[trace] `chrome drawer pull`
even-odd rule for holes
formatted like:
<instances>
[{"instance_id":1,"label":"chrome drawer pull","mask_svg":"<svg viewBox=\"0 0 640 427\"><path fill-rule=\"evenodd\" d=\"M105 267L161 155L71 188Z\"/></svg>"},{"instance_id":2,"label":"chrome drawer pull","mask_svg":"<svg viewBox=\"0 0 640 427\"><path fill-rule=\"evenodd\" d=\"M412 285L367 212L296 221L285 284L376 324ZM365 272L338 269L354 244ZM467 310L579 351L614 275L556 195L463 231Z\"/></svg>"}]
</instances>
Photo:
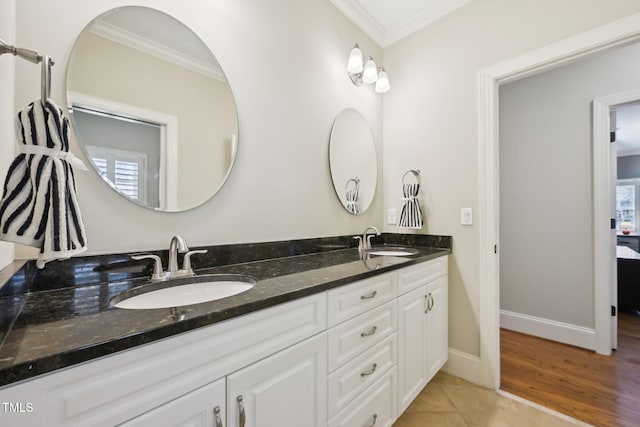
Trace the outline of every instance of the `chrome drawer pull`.
<instances>
[{"instance_id":1,"label":"chrome drawer pull","mask_svg":"<svg viewBox=\"0 0 640 427\"><path fill-rule=\"evenodd\" d=\"M430 312L433 308L434 304L434 300L432 295L430 292L429 294L425 296L427 306L425 312L426 313Z\"/></svg>"},{"instance_id":2,"label":"chrome drawer pull","mask_svg":"<svg viewBox=\"0 0 640 427\"><path fill-rule=\"evenodd\" d=\"M238 408L239 412L239 427L245 427L246 420L246 416L244 407L243 403L243 399L242 395L241 395L237 397Z\"/></svg>"},{"instance_id":3,"label":"chrome drawer pull","mask_svg":"<svg viewBox=\"0 0 640 427\"><path fill-rule=\"evenodd\" d=\"M376 424L377 420L377 414L374 414L370 422L365 426L362 427L372 427Z\"/></svg>"},{"instance_id":4,"label":"chrome drawer pull","mask_svg":"<svg viewBox=\"0 0 640 427\"><path fill-rule=\"evenodd\" d=\"M375 372L377 368L377 364L374 363L371 369L367 371L363 372L361 372L361 377L363 377L371 375Z\"/></svg>"},{"instance_id":5,"label":"chrome drawer pull","mask_svg":"<svg viewBox=\"0 0 640 427\"><path fill-rule=\"evenodd\" d=\"M366 295L363 295L359 298L362 300L374 298L377 294L377 291L374 291Z\"/></svg>"},{"instance_id":6,"label":"chrome drawer pull","mask_svg":"<svg viewBox=\"0 0 640 427\"><path fill-rule=\"evenodd\" d=\"M215 427L223 427L223 424L221 418L221 414L220 416L221 411L220 406L216 406L214 409L215 425Z\"/></svg>"},{"instance_id":7,"label":"chrome drawer pull","mask_svg":"<svg viewBox=\"0 0 640 427\"><path fill-rule=\"evenodd\" d=\"M377 330L377 326L373 326L369 331L363 332L361 334L360 333L361 337L365 337L370 336L376 333Z\"/></svg>"}]
</instances>

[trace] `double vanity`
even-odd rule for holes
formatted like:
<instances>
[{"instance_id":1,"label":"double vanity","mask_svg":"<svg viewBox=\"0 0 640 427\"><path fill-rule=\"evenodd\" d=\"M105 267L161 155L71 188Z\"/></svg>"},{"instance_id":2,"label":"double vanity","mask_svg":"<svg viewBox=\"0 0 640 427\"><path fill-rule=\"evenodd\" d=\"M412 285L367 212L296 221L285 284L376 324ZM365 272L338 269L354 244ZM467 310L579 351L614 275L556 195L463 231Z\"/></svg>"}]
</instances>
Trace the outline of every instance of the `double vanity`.
<instances>
[{"instance_id":1,"label":"double vanity","mask_svg":"<svg viewBox=\"0 0 640 427\"><path fill-rule=\"evenodd\" d=\"M154 261L132 261L128 255L108 255L73 259L49 264L45 270L37 270L28 264L13 270L0 298L2 342L0 349L0 401L12 403L15 410L1 415L13 425L113 425L142 426L175 425L232 426L390 426L447 360L447 262L451 249L450 237L384 234L373 239L373 248L356 248L352 236L207 248L192 259L196 276L150 282ZM234 295L217 297L207 302L157 308L137 307L117 308L118 303L159 290L219 281L251 285ZM161 261L169 260L166 251L157 251Z\"/></svg>"}]
</instances>

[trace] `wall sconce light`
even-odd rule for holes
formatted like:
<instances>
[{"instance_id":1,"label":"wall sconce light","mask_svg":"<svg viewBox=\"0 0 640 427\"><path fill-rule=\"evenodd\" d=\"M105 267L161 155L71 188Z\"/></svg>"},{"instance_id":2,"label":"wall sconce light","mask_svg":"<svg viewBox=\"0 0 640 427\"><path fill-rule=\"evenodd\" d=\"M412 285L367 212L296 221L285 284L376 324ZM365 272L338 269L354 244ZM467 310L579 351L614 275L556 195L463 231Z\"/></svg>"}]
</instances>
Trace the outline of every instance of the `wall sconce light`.
<instances>
[{"instance_id":1,"label":"wall sconce light","mask_svg":"<svg viewBox=\"0 0 640 427\"><path fill-rule=\"evenodd\" d=\"M347 67L348 74L351 80L355 85L360 86L363 82L369 84L375 83L375 91L378 93L384 93L390 90L390 85L388 76L384 68L377 66L373 58L370 55L364 62L362 52L356 43L349 55Z\"/></svg>"}]
</instances>

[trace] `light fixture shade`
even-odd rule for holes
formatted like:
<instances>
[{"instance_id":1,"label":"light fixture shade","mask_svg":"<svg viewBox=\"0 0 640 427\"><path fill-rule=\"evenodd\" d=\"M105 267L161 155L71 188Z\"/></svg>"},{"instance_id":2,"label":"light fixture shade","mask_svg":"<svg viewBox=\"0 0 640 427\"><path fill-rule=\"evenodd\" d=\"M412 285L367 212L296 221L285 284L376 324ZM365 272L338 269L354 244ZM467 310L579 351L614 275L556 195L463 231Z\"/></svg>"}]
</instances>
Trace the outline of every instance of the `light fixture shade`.
<instances>
[{"instance_id":1,"label":"light fixture shade","mask_svg":"<svg viewBox=\"0 0 640 427\"><path fill-rule=\"evenodd\" d=\"M378 76L377 67L372 57L369 57L364 64L363 76L362 77L364 83L370 84L376 82Z\"/></svg>"},{"instance_id":2,"label":"light fixture shade","mask_svg":"<svg viewBox=\"0 0 640 427\"><path fill-rule=\"evenodd\" d=\"M351 51L348 59L347 70L350 73L355 74L363 72L363 56L361 51L357 43Z\"/></svg>"},{"instance_id":3,"label":"light fixture shade","mask_svg":"<svg viewBox=\"0 0 640 427\"><path fill-rule=\"evenodd\" d=\"M385 93L389 91L390 89L390 85L387 73L384 69L381 69L378 73L375 87L375 91L378 93Z\"/></svg>"}]
</instances>

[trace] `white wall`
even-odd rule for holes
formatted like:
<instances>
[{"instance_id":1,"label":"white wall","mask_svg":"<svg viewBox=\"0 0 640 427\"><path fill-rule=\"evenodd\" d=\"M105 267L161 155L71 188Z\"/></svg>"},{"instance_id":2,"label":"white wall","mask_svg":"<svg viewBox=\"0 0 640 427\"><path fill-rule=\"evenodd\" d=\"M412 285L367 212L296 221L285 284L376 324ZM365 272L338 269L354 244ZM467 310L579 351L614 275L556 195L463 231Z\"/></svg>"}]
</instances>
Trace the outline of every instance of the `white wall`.
<instances>
[{"instance_id":1,"label":"white wall","mask_svg":"<svg viewBox=\"0 0 640 427\"><path fill-rule=\"evenodd\" d=\"M591 104L592 99L640 87L640 42L631 45L610 50L551 71L504 85L500 89L500 177L501 309L512 312L589 328L595 328L594 303L593 248Z\"/></svg>"},{"instance_id":2,"label":"white wall","mask_svg":"<svg viewBox=\"0 0 640 427\"><path fill-rule=\"evenodd\" d=\"M14 157L14 118L15 114L14 107L14 75L16 58L9 54L0 56L0 102L0 186L0 194L3 190L5 176L10 163ZM7 0L0 3L0 39L10 44L16 44L15 22L16 12L16 0ZM14 244L0 241L0 270L14 259Z\"/></svg>"},{"instance_id":3,"label":"white wall","mask_svg":"<svg viewBox=\"0 0 640 427\"><path fill-rule=\"evenodd\" d=\"M348 78L345 69L348 53L355 42L375 57L381 57L381 50L326 0L297 1L291 0L217 2L197 0L140 0L134 4L153 7L169 14L191 27L211 49L225 71L237 103L239 122L238 158L227 183L214 198L202 206L184 213L157 213L137 206L118 196L93 173L77 173L79 199L87 230L90 254L166 247L172 234L180 233L192 245L252 242L360 233L368 225L382 226L382 192L378 193L370 210L358 217L348 214L341 205L332 187L328 163L328 142L331 126L337 113L347 107L358 108L370 124L380 157L382 134L381 97L369 87L355 87ZM89 21L110 8L130 4L131 0L107 0L99 2L76 0L45 2L38 0L21 0L17 5L17 32L21 43L50 54L58 63L53 69L52 98L64 106L65 67L75 39ZM39 68L29 64L19 64L15 108L21 108L39 94ZM70 148L76 153L82 153L74 139ZM20 248L19 255L32 254Z\"/></svg>"},{"instance_id":4,"label":"white wall","mask_svg":"<svg viewBox=\"0 0 640 427\"><path fill-rule=\"evenodd\" d=\"M450 294L449 336L450 347L472 355L480 355L479 324L480 292L479 285L479 236L477 226L460 226L460 207L474 208L476 224L479 204L477 102L477 76L480 69L640 11L640 3L634 0L620 0L605 2L597 0L568 0L560 2L553 0L474 0L436 23L385 49L384 65L391 79L392 89L384 98L384 208L399 207L401 195L400 179L405 170L414 166L422 169L426 212L424 233L453 235L453 255L449 266ZM396 227L387 226L386 231L398 231Z\"/></svg>"}]
</instances>

